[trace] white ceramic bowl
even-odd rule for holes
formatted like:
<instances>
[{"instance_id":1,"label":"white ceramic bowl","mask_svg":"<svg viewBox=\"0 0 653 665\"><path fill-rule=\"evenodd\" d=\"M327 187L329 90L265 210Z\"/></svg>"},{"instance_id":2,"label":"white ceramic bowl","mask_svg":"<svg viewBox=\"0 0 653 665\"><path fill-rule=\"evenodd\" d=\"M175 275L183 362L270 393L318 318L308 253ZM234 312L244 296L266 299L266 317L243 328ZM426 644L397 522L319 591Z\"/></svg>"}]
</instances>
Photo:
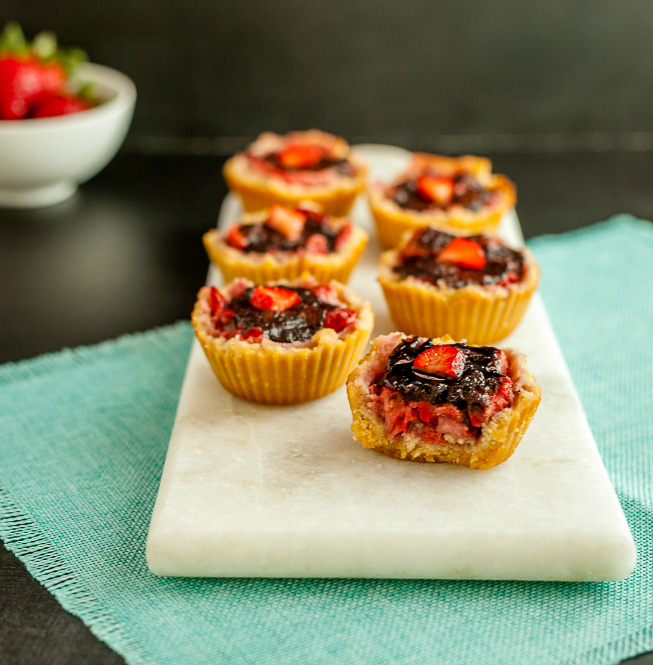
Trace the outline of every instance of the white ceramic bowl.
<instances>
[{"instance_id":1,"label":"white ceramic bowl","mask_svg":"<svg viewBox=\"0 0 653 665\"><path fill-rule=\"evenodd\" d=\"M109 163L122 144L131 123L136 97L136 89L131 79L116 70L89 62L81 67L77 79L94 83L94 94L103 102L98 106L83 112L53 118L0 121L0 207L41 207L61 202L73 195L79 185L96 174Z\"/></svg>"}]
</instances>

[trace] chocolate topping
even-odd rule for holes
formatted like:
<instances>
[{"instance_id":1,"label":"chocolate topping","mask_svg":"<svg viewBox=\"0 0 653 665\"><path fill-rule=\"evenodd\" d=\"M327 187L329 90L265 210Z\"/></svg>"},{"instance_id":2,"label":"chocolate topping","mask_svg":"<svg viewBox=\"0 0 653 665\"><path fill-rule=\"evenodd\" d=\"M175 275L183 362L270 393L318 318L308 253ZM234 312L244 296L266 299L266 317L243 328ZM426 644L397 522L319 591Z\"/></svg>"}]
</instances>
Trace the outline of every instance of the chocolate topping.
<instances>
[{"instance_id":1,"label":"chocolate topping","mask_svg":"<svg viewBox=\"0 0 653 665\"><path fill-rule=\"evenodd\" d=\"M496 194L493 190L484 188L474 176L466 173L461 173L452 177L453 185L453 195L450 202L444 207L436 202L426 198L419 193L416 179L412 179L395 186L390 192L390 196L396 204L405 209L420 211L431 209L447 209L454 205L462 206L474 212L479 210L492 201Z\"/></svg>"},{"instance_id":2,"label":"chocolate topping","mask_svg":"<svg viewBox=\"0 0 653 665\"><path fill-rule=\"evenodd\" d=\"M524 276L524 254L508 247L497 238L482 235L470 236L469 240L477 243L483 250L486 260L485 266L481 269L466 268L450 263L438 263L437 257L441 250L448 245L455 236L443 232L432 228L428 228L417 232L408 245L400 251L398 264L392 270L403 278L410 276L435 284L442 282L451 287L458 288L471 284L486 285L500 284L504 285L521 280Z\"/></svg>"},{"instance_id":3,"label":"chocolate topping","mask_svg":"<svg viewBox=\"0 0 653 665\"><path fill-rule=\"evenodd\" d=\"M506 356L501 350L491 347L470 347L463 343L450 345L465 353L464 369L459 377L451 377L444 374L424 372L414 367L414 361L422 353L435 345L430 339L412 337L404 340L395 348L387 360L385 372L376 378L375 384L378 388L387 387L400 393L407 402L428 402L434 405L451 404L461 411L471 413L483 413L501 388L503 391L510 380L501 370L506 367Z\"/></svg>"},{"instance_id":4,"label":"chocolate topping","mask_svg":"<svg viewBox=\"0 0 653 665\"><path fill-rule=\"evenodd\" d=\"M335 252L337 240L344 227L337 229L325 220L324 215L311 211L302 210L307 216L301 236L295 240L290 240L277 230L266 224L243 224L238 227L239 233L248 243L243 247L239 247L240 251L247 253L264 253L274 250L281 252L288 251L296 251L304 247L309 237L316 234L324 236L326 243L326 247L329 253Z\"/></svg>"},{"instance_id":5,"label":"chocolate topping","mask_svg":"<svg viewBox=\"0 0 653 665\"><path fill-rule=\"evenodd\" d=\"M325 327L325 320L329 312L340 310L351 312L345 307L326 303L320 296L311 289L298 287L284 287L284 289L296 292L300 298L300 302L284 311L276 311L272 309L259 309L250 303L255 287L250 287L227 303L217 316L218 320L216 326L220 333L227 336L241 334L246 337L262 334L273 341L284 343L309 341L315 333Z\"/></svg>"}]
</instances>

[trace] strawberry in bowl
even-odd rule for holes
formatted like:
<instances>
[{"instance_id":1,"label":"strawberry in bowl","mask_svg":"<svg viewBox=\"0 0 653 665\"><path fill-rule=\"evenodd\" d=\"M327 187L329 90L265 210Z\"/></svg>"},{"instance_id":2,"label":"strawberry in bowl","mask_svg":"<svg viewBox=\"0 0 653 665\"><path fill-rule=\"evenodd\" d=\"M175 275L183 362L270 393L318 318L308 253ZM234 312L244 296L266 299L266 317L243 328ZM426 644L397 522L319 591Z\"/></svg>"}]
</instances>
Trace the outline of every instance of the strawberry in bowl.
<instances>
[{"instance_id":1,"label":"strawberry in bowl","mask_svg":"<svg viewBox=\"0 0 653 665\"><path fill-rule=\"evenodd\" d=\"M104 168L120 148L130 126L136 98L136 87L127 76L110 68L86 62L84 54L76 49L60 50L52 33L41 33L31 43L25 40L19 26L10 23L0 37L0 155L0 207L40 207L61 202L73 195L77 187Z\"/></svg>"}]
</instances>

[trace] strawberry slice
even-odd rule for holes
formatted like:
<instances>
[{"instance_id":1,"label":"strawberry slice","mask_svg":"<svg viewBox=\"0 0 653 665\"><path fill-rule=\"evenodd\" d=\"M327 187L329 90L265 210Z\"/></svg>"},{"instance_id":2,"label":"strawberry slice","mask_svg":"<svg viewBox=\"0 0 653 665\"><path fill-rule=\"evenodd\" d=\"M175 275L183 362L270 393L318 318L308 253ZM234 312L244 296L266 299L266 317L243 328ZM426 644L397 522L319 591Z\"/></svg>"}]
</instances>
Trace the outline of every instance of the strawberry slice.
<instances>
[{"instance_id":1,"label":"strawberry slice","mask_svg":"<svg viewBox=\"0 0 653 665\"><path fill-rule=\"evenodd\" d=\"M348 220L343 226L335 241L335 247L336 251L338 251L347 244L353 233L353 226L352 221Z\"/></svg>"},{"instance_id":2,"label":"strawberry slice","mask_svg":"<svg viewBox=\"0 0 653 665\"><path fill-rule=\"evenodd\" d=\"M256 286L250 299L250 304L257 309L268 309L281 312L286 310L298 304L301 300L298 294L294 291L280 287L276 287Z\"/></svg>"},{"instance_id":3,"label":"strawberry slice","mask_svg":"<svg viewBox=\"0 0 653 665\"><path fill-rule=\"evenodd\" d=\"M324 235L316 233L309 236L306 242L305 246L307 253L325 254L329 253L327 241L326 237Z\"/></svg>"},{"instance_id":4,"label":"strawberry slice","mask_svg":"<svg viewBox=\"0 0 653 665\"><path fill-rule=\"evenodd\" d=\"M241 228L239 224L235 224L229 228L226 237L226 243L231 246L238 249L242 249L246 247L248 243L246 238L241 231Z\"/></svg>"},{"instance_id":5,"label":"strawberry slice","mask_svg":"<svg viewBox=\"0 0 653 665\"><path fill-rule=\"evenodd\" d=\"M219 292L217 288L211 285L209 293L209 303L210 309L212 314L216 314L220 312L224 305L226 301L223 295Z\"/></svg>"},{"instance_id":6,"label":"strawberry slice","mask_svg":"<svg viewBox=\"0 0 653 665\"><path fill-rule=\"evenodd\" d=\"M356 320L356 311L346 308L342 308L340 309L332 310L328 312L323 323L325 328L331 328L337 332L341 332Z\"/></svg>"},{"instance_id":7,"label":"strawberry slice","mask_svg":"<svg viewBox=\"0 0 653 665\"><path fill-rule=\"evenodd\" d=\"M453 197L454 191L454 184L451 178L439 176L427 176L419 177L416 184L417 191L422 197L439 205L445 207L449 205Z\"/></svg>"},{"instance_id":8,"label":"strawberry slice","mask_svg":"<svg viewBox=\"0 0 653 665\"><path fill-rule=\"evenodd\" d=\"M316 145L296 144L290 144L277 154L277 160L283 168L294 169L307 168L318 164L324 157L324 149Z\"/></svg>"},{"instance_id":9,"label":"strawberry slice","mask_svg":"<svg viewBox=\"0 0 653 665\"><path fill-rule=\"evenodd\" d=\"M458 378L463 373L465 362L465 354L459 349L449 345L441 345L429 348L420 354L415 360L413 364L414 368L421 370L430 374L443 374L450 377Z\"/></svg>"},{"instance_id":10,"label":"strawberry slice","mask_svg":"<svg viewBox=\"0 0 653 665\"><path fill-rule=\"evenodd\" d=\"M289 240L294 241L298 240L302 235L307 216L304 212L279 205L271 205L269 212L269 217L267 221L267 225L280 233Z\"/></svg>"},{"instance_id":11,"label":"strawberry slice","mask_svg":"<svg viewBox=\"0 0 653 665\"><path fill-rule=\"evenodd\" d=\"M486 263L486 258L482 247L477 243L466 238L456 237L447 244L440 252L437 257L437 261L441 263L453 264L465 268L477 269L479 270L484 268Z\"/></svg>"}]
</instances>

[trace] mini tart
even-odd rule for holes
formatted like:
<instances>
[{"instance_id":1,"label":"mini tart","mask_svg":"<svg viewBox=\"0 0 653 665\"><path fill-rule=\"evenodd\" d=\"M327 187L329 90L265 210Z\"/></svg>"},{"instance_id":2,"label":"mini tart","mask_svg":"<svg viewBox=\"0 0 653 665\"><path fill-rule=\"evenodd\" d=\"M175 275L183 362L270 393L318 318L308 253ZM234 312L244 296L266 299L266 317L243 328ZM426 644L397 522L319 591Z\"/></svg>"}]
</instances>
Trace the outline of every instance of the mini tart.
<instances>
[{"instance_id":1,"label":"mini tart","mask_svg":"<svg viewBox=\"0 0 653 665\"><path fill-rule=\"evenodd\" d=\"M245 211L252 212L266 208L276 203L290 207L297 206L302 200L311 200L321 205L326 215L345 216L350 210L358 194L363 191L367 172L366 166L343 139L318 130L309 130L301 132L292 132L283 136L269 132L263 133L244 151L237 154L226 162L223 172L229 189L240 197Z\"/></svg>"},{"instance_id":2,"label":"mini tart","mask_svg":"<svg viewBox=\"0 0 653 665\"><path fill-rule=\"evenodd\" d=\"M258 284L284 279L295 279L306 273L313 275L318 282L325 283L333 280L346 283L368 241L368 234L346 218L336 218L323 215L313 203L302 203L300 207L290 209L277 205L266 210L248 214L222 234L215 228L203 235L204 245L211 261L219 267L226 283L238 277L244 277ZM252 245L266 251L251 251Z\"/></svg>"},{"instance_id":3,"label":"mini tart","mask_svg":"<svg viewBox=\"0 0 653 665\"><path fill-rule=\"evenodd\" d=\"M379 280L395 326L405 333L431 337L447 334L456 339L465 339L474 344L492 344L506 337L517 327L539 282L539 268L529 249L513 250L497 238L485 236L456 237L434 229L419 229L411 236L406 237L399 249L386 251L381 255ZM412 261L420 260L438 270L443 266L437 262L448 245L449 260L456 260L456 247L458 247L458 260L470 262L465 254L469 243L473 243L482 256L487 257L485 268L492 267L495 273L503 269L497 258L516 257L518 267L513 270L508 258L504 272L494 277L485 274L483 269L461 267L452 262L445 265L449 280L439 278L435 283L422 276L397 272L403 266L405 271ZM430 238L430 246L442 245L442 251L433 250L424 257L411 257L422 238Z\"/></svg>"},{"instance_id":4,"label":"mini tart","mask_svg":"<svg viewBox=\"0 0 653 665\"><path fill-rule=\"evenodd\" d=\"M373 315L369 303L363 302L350 290L340 283L320 284L309 276L305 279L257 287L246 279L237 279L221 289L202 287L192 314L193 328L218 379L225 389L240 398L266 404L287 404L305 402L325 396L342 386L364 350L373 326ZM299 304L291 304L295 293L301 293L307 304L300 304L305 314L287 313ZM326 312L323 326L312 335L309 323ZM275 341L269 335L276 336L289 341Z\"/></svg>"},{"instance_id":5,"label":"mini tart","mask_svg":"<svg viewBox=\"0 0 653 665\"><path fill-rule=\"evenodd\" d=\"M369 201L381 246L385 249L396 247L405 233L426 226L432 226L461 235L470 235L482 233L495 234L502 214L515 206L516 200L516 187L506 176L491 173L491 162L486 158L471 156L452 157L415 153L410 168L388 185L377 183L368 188Z\"/></svg>"},{"instance_id":6,"label":"mini tart","mask_svg":"<svg viewBox=\"0 0 653 665\"><path fill-rule=\"evenodd\" d=\"M491 347L466 347L473 351L477 348L503 355L504 373L492 375L500 388L487 397L487 404L479 406L472 401L469 409L463 405L439 404L416 399L420 393L409 392L417 389L408 382L405 394L385 385L385 378L390 370L389 358L398 346L411 343L446 347L456 344L448 337L438 339L408 338L399 332L373 339L370 353L363 358L347 380L347 392L353 416L352 431L363 446L397 459L424 462L445 462L477 469L489 469L505 461L513 453L531 421L540 402L541 389L527 369L524 355L511 349L498 350ZM434 374L452 382L463 380ZM447 370L441 362L436 368ZM455 357L459 352L454 348L451 352Z\"/></svg>"}]
</instances>

